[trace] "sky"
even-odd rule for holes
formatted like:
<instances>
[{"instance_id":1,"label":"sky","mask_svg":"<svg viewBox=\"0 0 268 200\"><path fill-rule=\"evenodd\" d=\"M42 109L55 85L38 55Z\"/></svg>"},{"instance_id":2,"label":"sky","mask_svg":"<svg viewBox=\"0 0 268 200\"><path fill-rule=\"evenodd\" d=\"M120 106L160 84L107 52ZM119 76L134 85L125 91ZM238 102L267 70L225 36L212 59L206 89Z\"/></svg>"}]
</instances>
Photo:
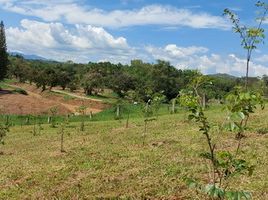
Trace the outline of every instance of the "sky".
<instances>
[{"instance_id":1,"label":"sky","mask_svg":"<svg viewBox=\"0 0 268 200\"><path fill-rule=\"evenodd\" d=\"M228 8L238 15L241 23L250 26L256 25L255 19L259 10L255 5L256 1L250 0L223 1L219 0L0 0L0 20L4 21L6 32L8 51L13 52L18 52L28 55L37 55L49 59L60 61L71 61L82 63L106 61L127 64L134 59L141 59L145 62L152 63L159 59L168 61L178 69L197 69L206 74L225 73L244 77L246 69L246 52L241 46L240 36L233 32L230 20L223 16L223 9ZM263 44L258 44L258 49L254 51L250 68L250 76L257 76L268 75L268 43L266 38ZM268 20L263 28L268 31Z\"/></svg>"}]
</instances>

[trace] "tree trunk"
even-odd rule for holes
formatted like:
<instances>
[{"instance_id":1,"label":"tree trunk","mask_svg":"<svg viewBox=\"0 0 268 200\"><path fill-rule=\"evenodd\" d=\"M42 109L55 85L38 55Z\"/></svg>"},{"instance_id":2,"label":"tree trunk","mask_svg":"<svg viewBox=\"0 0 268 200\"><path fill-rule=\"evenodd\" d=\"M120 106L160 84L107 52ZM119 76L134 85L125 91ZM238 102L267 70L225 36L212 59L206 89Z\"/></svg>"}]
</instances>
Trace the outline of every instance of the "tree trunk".
<instances>
[{"instance_id":1,"label":"tree trunk","mask_svg":"<svg viewBox=\"0 0 268 200\"><path fill-rule=\"evenodd\" d=\"M247 69L246 74L245 87L247 91L248 89L248 83L249 69L249 64L250 60L248 58L247 61Z\"/></svg>"},{"instance_id":2,"label":"tree trunk","mask_svg":"<svg viewBox=\"0 0 268 200\"><path fill-rule=\"evenodd\" d=\"M250 60L250 56L251 52L249 51L248 50L247 57L246 71L246 75L245 86L246 92L248 89L248 84L249 70Z\"/></svg>"}]
</instances>

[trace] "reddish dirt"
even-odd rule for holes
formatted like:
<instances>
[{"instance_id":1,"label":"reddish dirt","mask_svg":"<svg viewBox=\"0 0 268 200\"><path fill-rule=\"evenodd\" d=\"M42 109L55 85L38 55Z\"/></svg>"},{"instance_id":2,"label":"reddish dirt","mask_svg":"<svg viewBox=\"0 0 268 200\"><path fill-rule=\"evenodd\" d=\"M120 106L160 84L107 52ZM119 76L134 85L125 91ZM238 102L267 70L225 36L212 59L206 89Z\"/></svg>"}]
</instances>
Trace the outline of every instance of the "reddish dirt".
<instances>
[{"instance_id":1,"label":"reddish dirt","mask_svg":"<svg viewBox=\"0 0 268 200\"><path fill-rule=\"evenodd\" d=\"M62 115L67 114L78 114L77 109L83 105L87 107L86 112L87 114L91 113L89 112L96 113L100 112L108 107L108 105L100 101L96 101L87 99L83 99L68 97L65 95L53 93L47 91L41 92L41 90L36 88L34 85L18 83L11 84L16 87L21 88L27 91L28 95L16 94L11 93L7 90L1 91L0 94L0 109L1 113L8 114L19 114L21 115L32 114L36 115L41 114L50 114L50 109L56 106L58 109L57 113Z\"/></svg>"}]
</instances>

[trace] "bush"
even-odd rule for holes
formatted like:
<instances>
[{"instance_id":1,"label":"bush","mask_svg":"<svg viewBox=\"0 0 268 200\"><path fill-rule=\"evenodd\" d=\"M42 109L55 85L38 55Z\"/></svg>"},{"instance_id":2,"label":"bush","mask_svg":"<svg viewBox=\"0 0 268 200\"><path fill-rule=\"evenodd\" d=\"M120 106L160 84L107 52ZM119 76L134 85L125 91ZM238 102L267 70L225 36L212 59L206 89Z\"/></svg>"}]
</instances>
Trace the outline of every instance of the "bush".
<instances>
[{"instance_id":1,"label":"bush","mask_svg":"<svg viewBox=\"0 0 268 200\"><path fill-rule=\"evenodd\" d=\"M25 90L20 88L17 88L12 91L15 93L16 93L24 95L28 95L28 94Z\"/></svg>"}]
</instances>

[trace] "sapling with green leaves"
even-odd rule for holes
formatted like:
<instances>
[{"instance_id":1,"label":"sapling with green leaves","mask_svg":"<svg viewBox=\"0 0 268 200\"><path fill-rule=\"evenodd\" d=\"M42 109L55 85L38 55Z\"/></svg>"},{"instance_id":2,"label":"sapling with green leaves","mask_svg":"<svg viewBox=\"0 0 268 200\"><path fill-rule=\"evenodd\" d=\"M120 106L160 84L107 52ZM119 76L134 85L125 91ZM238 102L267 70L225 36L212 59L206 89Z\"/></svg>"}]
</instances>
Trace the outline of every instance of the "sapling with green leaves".
<instances>
[{"instance_id":1,"label":"sapling with green leaves","mask_svg":"<svg viewBox=\"0 0 268 200\"><path fill-rule=\"evenodd\" d=\"M239 158L237 152L233 153L226 150L218 150L216 147L216 143L213 141L212 134L211 124L205 114L205 112L202 104L200 104L200 97L196 96L194 92L190 91L180 91L180 104L188 108L190 112L189 117L190 120L195 120L199 125L199 130L205 137L207 144L208 148L208 152L200 152L200 156L206 160L209 160L211 165L211 170L207 172L209 175L212 174L211 180L207 183L200 183L193 179L186 177L185 180L188 186L194 189L199 192L208 196L212 199L235 199L239 196L240 198L251 199L251 193L244 191L239 191L229 188L229 183L232 178L237 178L237 176L246 174L250 175L253 173L254 167L247 162L246 160ZM238 141L238 146L240 145Z\"/></svg>"},{"instance_id":2,"label":"sapling with green leaves","mask_svg":"<svg viewBox=\"0 0 268 200\"><path fill-rule=\"evenodd\" d=\"M224 15L228 17L231 21L233 25L233 30L234 32L239 34L241 41L241 45L246 51L246 73L245 88L248 89L248 80L250 63L252 55L252 51L256 49L257 49L257 45L263 41L265 37L265 33L264 35L265 30L262 28L263 24L267 17L268 9L268 4L264 2L260 1L256 2L256 7L260 8L260 10L256 19L257 24L256 25L251 27L244 25L242 25L238 16L233 12L229 9L225 9L224 11Z\"/></svg>"},{"instance_id":3,"label":"sapling with green leaves","mask_svg":"<svg viewBox=\"0 0 268 200\"><path fill-rule=\"evenodd\" d=\"M5 117L6 121L5 119L5 126L9 126L7 127L11 126L11 122L10 117L11 116L7 115Z\"/></svg>"},{"instance_id":4,"label":"sapling with green leaves","mask_svg":"<svg viewBox=\"0 0 268 200\"><path fill-rule=\"evenodd\" d=\"M41 117L39 116L32 116L33 120L32 119L33 123L33 128L32 132L34 136L40 135L42 130L43 130L42 124L41 121Z\"/></svg>"},{"instance_id":5,"label":"sapling with green leaves","mask_svg":"<svg viewBox=\"0 0 268 200\"><path fill-rule=\"evenodd\" d=\"M230 131L236 133L236 138L239 142L237 148L236 153L238 153L240 148L242 138L245 137L245 129L247 128L249 117L250 119L250 114L254 113L257 108L258 105L260 105L261 109L264 109L264 102L263 98L261 94L257 92L247 91L243 91L243 89L239 87L237 87L233 93L229 94L226 98L226 109L228 112L228 124L227 124Z\"/></svg>"},{"instance_id":6,"label":"sapling with green leaves","mask_svg":"<svg viewBox=\"0 0 268 200\"><path fill-rule=\"evenodd\" d=\"M176 104L178 100L177 101L177 97L172 99L171 99L170 103L171 101L171 109L170 113L173 114L175 114L177 112L176 108Z\"/></svg>"},{"instance_id":7,"label":"sapling with green leaves","mask_svg":"<svg viewBox=\"0 0 268 200\"><path fill-rule=\"evenodd\" d=\"M80 130L81 131L83 131L81 132L85 131L85 119L86 111L88 107L84 105L82 105L78 107L77 110L77 111L81 117Z\"/></svg>"},{"instance_id":8,"label":"sapling with green leaves","mask_svg":"<svg viewBox=\"0 0 268 200\"><path fill-rule=\"evenodd\" d=\"M143 138L142 136L143 140L143 145L145 145L145 139L147 132L147 126L148 122L150 122L155 120L157 119L153 116L152 101L150 98L145 104L144 109L143 107L144 119L144 125Z\"/></svg>"},{"instance_id":9,"label":"sapling with green leaves","mask_svg":"<svg viewBox=\"0 0 268 200\"><path fill-rule=\"evenodd\" d=\"M43 130L41 116L39 115L37 116L38 122L38 134L40 135L42 130Z\"/></svg>"},{"instance_id":10,"label":"sapling with green leaves","mask_svg":"<svg viewBox=\"0 0 268 200\"><path fill-rule=\"evenodd\" d=\"M67 116L64 121L61 123L60 127L60 131L58 132L60 135L60 150L62 153L66 152L64 149L64 136L66 133L66 128L69 123L69 119ZM69 133L68 134L69 136Z\"/></svg>"},{"instance_id":11,"label":"sapling with green leaves","mask_svg":"<svg viewBox=\"0 0 268 200\"><path fill-rule=\"evenodd\" d=\"M58 108L59 107L56 106L52 107L49 109L51 114L50 118L51 126L52 128L56 128L56 116L58 112Z\"/></svg>"},{"instance_id":12,"label":"sapling with green leaves","mask_svg":"<svg viewBox=\"0 0 268 200\"><path fill-rule=\"evenodd\" d=\"M152 97L148 99L148 100L145 104L143 108L144 118L144 124L143 141L143 146L145 143L145 138L147 133L147 129L148 123L149 122L156 120L158 116L158 112L160 108L160 107L163 102L165 98L165 96L159 93L155 93L157 94L152 95Z\"/></svg>"},{"instance_id":13,"label":"sapling with green leaves","mask_svg":"<svg viewBox=\"0 0 268 200\"><path fill-rule=\"evenodd\" d=\"M124 103L122 99L118 99L115 103L114 105L115 107L115 119L118 120L122 118L122 113L123 105Z\"/></svg>"},{"instance_id":14,"label":"sapling with green leaves","mask_svg":"<svg viewBox=\"0 0 268 200\"><path fill-rule=\"evenodd\" d=\"M156 117L157 118L158 118L159 112L160 109L162 104L166 99L165 95L164 95L161 93L156 93L152 96L153 98L152 97L152 102L151 106L152 104L153 113Z\"/></svg>"},{"instance_id":15,"label":"sapling with green leaves","mask_svg":"<svg viewBox=\"0 0 268 200\"><path fill-rule=\"evenodd\" d=\"M205 97L206 99L204 88L205 87L209 85L210 85L214 84L211 82L209 77L204 75L199 72L197 72L197 73L194 77L192 81L188 84L188 89L193 91L196 97L198 97L199 102L205 109L206 105L206 102Z\"/></svg>"}]
</instances>

